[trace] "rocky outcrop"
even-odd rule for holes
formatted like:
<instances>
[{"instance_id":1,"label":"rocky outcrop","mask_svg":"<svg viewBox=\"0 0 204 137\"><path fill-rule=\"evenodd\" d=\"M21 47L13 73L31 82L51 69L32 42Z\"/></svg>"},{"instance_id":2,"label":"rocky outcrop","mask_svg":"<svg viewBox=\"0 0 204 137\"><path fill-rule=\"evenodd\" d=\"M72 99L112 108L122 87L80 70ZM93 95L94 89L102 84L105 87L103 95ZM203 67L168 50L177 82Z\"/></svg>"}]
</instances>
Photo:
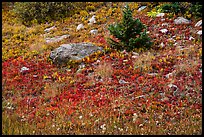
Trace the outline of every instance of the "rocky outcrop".
<instances>
[{"instance_id":1,"label":"rocky outcrop","mask_svg":"<svg viewBox=\"0 0 204 137\"><path fill-rule=\"evenodd\" d=\"M61 35L63 36L58 36L51 38L45 38L46 43L51 43L58 42L66 38L70 37L70 35Z\"/></svg>"},{"instance_id":2,"label":"rocky outcrop","mask_svg":"<svg viewBox=\"0 0 204 137\"><path fill-rule=\"evenodd\" d=\"M190 21L182 17L179 17L174 20L174 24L189 24L190 22Z\"/></svg>"},{"instance_id":3,"label":"rocky outcrop","mask_svg":"<svg viewBox=\"0 0 204 137\"><path fill-rule=\"evenodd\" d=\"M69 44L63 44L59 47L54 50L50 53L50 58L53 60L54 64L61 65L66 63L70 60L72 60L76 61L81 60L86 57L91 55L92 54L97 51L102 51L103 49L102 47L96 46L91 43L71 43Z\"/></svg>"}]
</instances>

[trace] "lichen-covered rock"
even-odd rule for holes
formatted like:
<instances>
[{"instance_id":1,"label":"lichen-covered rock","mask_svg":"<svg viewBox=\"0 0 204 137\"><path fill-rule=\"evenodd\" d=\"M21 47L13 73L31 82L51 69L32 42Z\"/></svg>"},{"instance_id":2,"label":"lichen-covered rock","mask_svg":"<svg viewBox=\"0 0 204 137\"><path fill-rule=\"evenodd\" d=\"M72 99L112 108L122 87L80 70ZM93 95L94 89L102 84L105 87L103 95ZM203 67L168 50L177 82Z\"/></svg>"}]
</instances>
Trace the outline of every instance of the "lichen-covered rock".
<instances>
[{"instance_id":1,"label":"lichen-covered rock","mask_svg":"<svg viewBox=\"0 0 204 137\"><path fill-rule=\"evenodd\" d=\"M200 27L202 24L202 20L198 21L195 25L195 27Z\"/></svg>"},{"instance_id":2,"label":"lichen-covered rock","mask_svg":"<svg viewBox=\"0 0 204 137\"><path fill-rule=\"evenodd\" d=\"M138 9L138 13L139 12L145 9L147 6L142 6Z\"/></svg>"},{"instance_id":3,"label":"lichen-covered rock","mask_svg":"<svg viewBox=\"0 0 204 137\"><path fill-rule=\"evenodd\" d=\"M174 20L174 24L189 24L190 22L190 21L182 17L179 17Z\"/></svg>"},{"instance_id":4,"label":"lichen-covered rock","mask_svg":"<svg viewBox=\"0 0 204 137\"><path fill-rule=\"evenodd\" d=\"M59 47L54 50L50 53L50 58L53 60L54 64L58 64L59 65L64 64L71 60L76 61L81 60L86 57L91 55L93 53L97 51L102 51L103 49L102 47L96 46L91 43L71 43L69 44L63 44Z\"/></svg>"},{"instance_id":5,"label":"lichen-covered rock","mask_svg":"<svg viewBox=\"0 0 204 137\"><path fill-rule=\"evenodd\" d=\"M45 38L46 43L51 43L58 42L66 38L70 37L70 35L61 35L63 36L58 36L51 38Z\"/></svg>"},{"instance_id":6,"label":"lichen-covered rock","mask_svg":"<svg viewBox=\"0 0 204 137\"><path fill-rule=\"evenodd\" d=\"M47 32L51 32L49 31L56 29L56 27L54 25L53 27L47 28L43 31Z\"/></svg>"}]
</instances>

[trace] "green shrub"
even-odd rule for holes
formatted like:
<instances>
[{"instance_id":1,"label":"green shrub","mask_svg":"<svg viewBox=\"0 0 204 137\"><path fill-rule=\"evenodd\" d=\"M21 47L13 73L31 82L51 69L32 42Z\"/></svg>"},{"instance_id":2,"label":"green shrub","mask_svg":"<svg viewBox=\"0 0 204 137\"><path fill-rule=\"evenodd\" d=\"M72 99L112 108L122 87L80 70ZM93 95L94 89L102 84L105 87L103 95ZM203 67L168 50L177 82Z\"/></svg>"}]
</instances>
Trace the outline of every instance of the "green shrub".
<instances>
[{"instance_id":1,"label":"green shrub","mask_svg":"<svg viewBox=\"0 0 204 137\"><path fill-rule=\"evenodd\" d=\"M77 8L77 6L75 6L79 3L63 2L15 2L14 7L14 11L19 18L21 19L23 24L26 25L31 25L33 21L39 23L43 23L48 22L54 20L58 20L63 18L67 16L69 16L73 14Z\"/></svg>"},{"instance_id":2,"label":"green shrub","mask_svg":"<svg viewBox=\"0 0 204 137\"><path fill-rule=\"evenodd\" d=\"M194 15L198 17L202 17L202 2L192 2L192 6L190 8L190 12Z\"/></svg>"},{"instance_id":3,"label":"green shrub","mask_svg":"<svg viewBox=\"0 0 204 137\"><path fill-rule=\"evenodd\" d=\"M162 12L169 13L173 13L177 14L180 13L185 15L186 14L191 14L196 17L202 17L202 2L173 2L171 3L164 4L160 7L162 10Z\"/></svg>"},{"instance_id":4,"label":"green shrub","mask_svg":"<svg viewBox=\"0 0 204 137\"><path fill-rule=\"evenodd\" d=\"M165 4L161 6L162 12L169 13L174 13L179 14L177 13L181 12L181 10L178 2L173 2L171 3Z\"/></svg>"},{"instance_id":5,"label":"green shrub","mask_svg":"<svg viewBox=\"0 0 204 137\"><path fill-rule=\"evenodd\" d=\"M132 12L129 7L128 4L123 11L123 18L121 23L109 26L108 29L113 36L119 40L119 42L113 39L109 38L108 37L108 42L111 46L113 48L119 50L123 50L130 51L136 48L150 48L151 44L150 39L147 35L146 30L146 26L141 23L139 19L135 19L135 21L132 16Z\"/></svg>"}]
</instances>

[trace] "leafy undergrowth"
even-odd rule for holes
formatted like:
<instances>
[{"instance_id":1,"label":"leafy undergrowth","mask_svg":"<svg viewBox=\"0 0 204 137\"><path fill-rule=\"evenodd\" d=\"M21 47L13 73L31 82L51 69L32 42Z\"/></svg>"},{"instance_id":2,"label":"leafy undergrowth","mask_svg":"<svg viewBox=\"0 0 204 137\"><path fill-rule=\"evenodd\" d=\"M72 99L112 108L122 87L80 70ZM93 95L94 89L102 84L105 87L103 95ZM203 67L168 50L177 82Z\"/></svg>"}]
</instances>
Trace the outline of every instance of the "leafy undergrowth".
<instances>
[{"instance_id":1,"label":"leafy undergrowth","mask_svg":"<svg viewBox=\"0 0 204 137\"><path fill-rule=\"evenodd\" d=\"M72 36L55 44L47 44L44 40L43 33L48 24L37 25L27 28L15 20L11 20L9 17L16 18L11 13L3 12L3 21L2 30L3 32L2 61L2 134L201 134L202 132L202 70L202 41L197 37L193 40L189 40L189 37L194 35L192 29L197 20L193 20L190 25L177 25L173 24L173 18L165 17L165 22L168 23L168 34L163 34L159 30L163 29L161 18L151 18L147 16L146 11L138 13L136 9L133 13L135 18L139 18L148 28L149 34L155 44L152 49L148 51L136 50L139 55L135 53L119 52L112 50L106 53L101 53L84 60L85 67L77 71L77 68L59 68L52 64L48 59L50 51L63 43L76 42L92 42L99 46L109 49L105 39L110 35L107 29L107 25L120 20L121 16L121 12L120 8L124 3L114 3L111 8L104 6L100 8L96 11L97 24L91 26L85 25L85 29L76 32L76 26L81 22L88 23L81 15L76 15L71 18L64 19L62 22L54 22L57 29L48 34L54 36L68 33ZM98 28L99 32L96 36L88 34L92 28ZM129 7L137 9L138 7L137 3L132 3ZM20 72L21 67L28 67L29 71ZM164 47L158 47L163 41ZM65 29L68 25L70 29Z\"/></svg>"}]
</instances>

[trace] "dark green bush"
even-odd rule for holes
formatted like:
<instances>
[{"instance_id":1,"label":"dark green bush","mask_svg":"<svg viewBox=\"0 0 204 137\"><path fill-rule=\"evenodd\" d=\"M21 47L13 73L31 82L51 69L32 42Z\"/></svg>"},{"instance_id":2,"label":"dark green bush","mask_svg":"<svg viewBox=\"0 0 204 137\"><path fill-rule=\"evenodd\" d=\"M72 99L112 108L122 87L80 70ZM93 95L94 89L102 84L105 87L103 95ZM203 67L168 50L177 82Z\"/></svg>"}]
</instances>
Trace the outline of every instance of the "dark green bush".
<instances>
[{"instance_id":1,"label":"dark green bush","mask_svg":"<svg viewBox=\"0 0 204 137\"><path fill-rule=\"evenodd\" d=\"M113 36L119 40L120 41L113 40L115 39L108 38L108 42L111 46L113 48L119 50L123 50L130 51L136 48L150 48L151 44L150 39L147 35L146 30L146 26L141 23L139 19L135 19L135 21L132 16L132 12L130 9L128 5L127 5L123 11L123 18L121 23L109 26L108 29Z\"/></svg>"},{"instance_id":2,"label":"dark green bush","mask_svg":"<svg viewBox=\"0 0 204 137\"><path fill-rule=\"evenodd\" d=\"M190 12L194 15L200 17L202 17L202 2L192 2L191 1L192 5L190 8Z\"/></svg>"},{"instance_id":3,"label":"dark green bush","mask_svg":"<svg viewBox=\"0 0 204 137\"><path fill-rule=\"evenodd\" d=\"M179 14L177 13L181 12L181 10L178 2L173 2L171 3L165 4L161 6L162 12L169 13L174 13Z\"/></svg>"},{"instance_id":4,"label":"dark green bush","mask_svg":"<svg viewBox=\"0 0 204 137\"><path fill-rule=\"evenodd\" d=\"M23 24L28 25L32 24L32 22L42 23L47 22L54 20L59 20L63 18L71 15L74 14L78 6L76 5L79 3L63 2L15 2L14 7L14 11L18 17L22 20Z\"/></svg>"},{"instance_id":5,"label":"dark green bush","mask_svg":"<svg viewBox=\"0 0 204 137\"><path fill-rule=\"evenodd\" d=\"M162 10L162 12L169 13L173 13L177 14L179 13L184 14L189 13L187 14L192 14L194 16L198 17L202 17L202 2L171 2L173 3L168 3L163 5L160 7Z\"/></svg>"}]
</instances>

